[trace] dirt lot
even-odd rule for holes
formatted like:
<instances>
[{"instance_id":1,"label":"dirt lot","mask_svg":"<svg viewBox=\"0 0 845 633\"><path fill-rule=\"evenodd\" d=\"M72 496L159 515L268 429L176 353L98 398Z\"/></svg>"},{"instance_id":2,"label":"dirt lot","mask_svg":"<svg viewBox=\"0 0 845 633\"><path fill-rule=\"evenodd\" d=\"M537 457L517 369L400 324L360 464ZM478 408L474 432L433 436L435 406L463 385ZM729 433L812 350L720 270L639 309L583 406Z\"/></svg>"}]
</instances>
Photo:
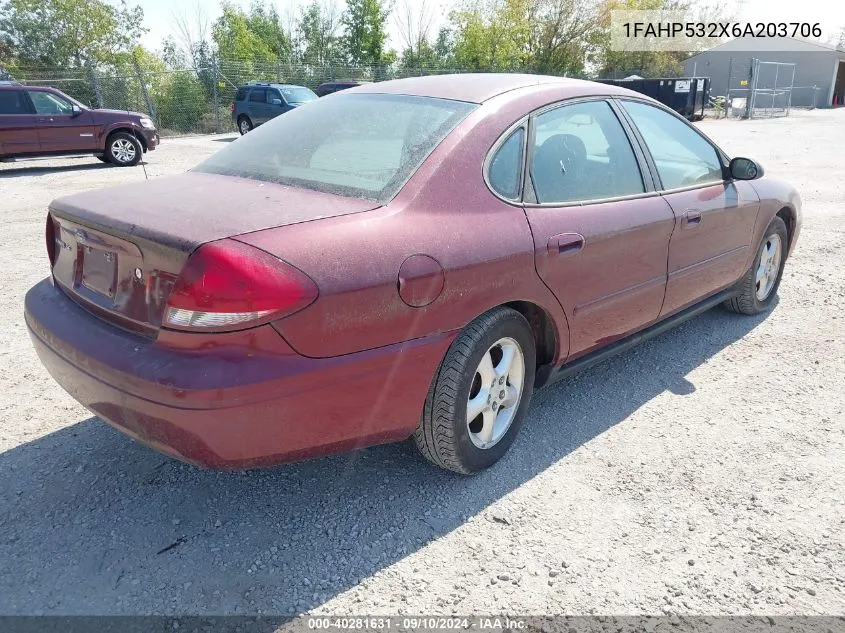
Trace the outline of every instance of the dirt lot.
<instances>
[{"instance_id":1,"label":"dirt lot","mask_svg":"<svg viewBox=\"0 0 845 633\"><path fill-rule=\"evenodd\" d=\"M796 113L787 120L705 122L701 126L731 154L757 157L771 174L797 184L804 200L805 224L796 255L788 263L778 305L769 316L745 318L714 310L634 350L536 395L524 430L507 459L474 479L457 478L427 465L405 444L258 472L219 474L176 463L136 444L94 418L52 382L32 351L21 313L24 291L47 274L43 224L46 204L55 196L145 178L141 167L115 170L89 158L0 165L0 267L6 280L0 287L0 312L6 316L0 331L0 614L293 613L311 609L339 614L558 613L845 614L845 211L845 110ZM169 139L147 159L149 177L182 171L221 147L226 138Z\"/></svg>"}]
</instances>

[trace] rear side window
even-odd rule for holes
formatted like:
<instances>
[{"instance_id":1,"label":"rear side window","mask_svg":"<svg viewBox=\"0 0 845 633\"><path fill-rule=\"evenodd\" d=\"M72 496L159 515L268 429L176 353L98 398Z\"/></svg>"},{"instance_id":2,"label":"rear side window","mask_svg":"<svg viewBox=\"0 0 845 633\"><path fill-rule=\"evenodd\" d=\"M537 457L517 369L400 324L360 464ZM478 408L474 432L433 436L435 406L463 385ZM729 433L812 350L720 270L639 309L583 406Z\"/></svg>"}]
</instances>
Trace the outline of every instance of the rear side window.
<instances>
[{"instance_id":1,"label":"rear side window","mask_svg":"<svg viewBox=\"0 0 845 633\"><path fill-rule=\"evenodd\" d=\"M25 99L23 91L17 90L0 90L0 115L7 114L30 114L29 105Z\"/></svg>"},{"instance_id":2,"label":"rear side window","mask_svg":"<svg viewBox=\"0 0 845 633\"><path fill-rule=\"evenodd\" d=\"M306 107L296 108L264 125L221 150L194 169L200 172L238 176L384 202L392 198L436 146L477 106L469 103L435 98L377 94L345 94L329 100L318 100Z\"/></svg>"},{"instance_id":3,"label":"rear side window","mask_svg":"<svg viewBox=\"0 0 845 633\"><path fill-rule=\"evenodd\" d=\"M241 101L245 100L247 92L246 88L243 87L238 89L235 96L235 100L237 101Z\"/></svg>"},{"instance_id":4,"label":"rear side window","mask_svg":"<svg viewBox=\"0 0 845 633\"><path fill-rule=\"evenodd\" d=\"M250 94L249 99L250 102L256 102L265 103L267 98L267 93L266 89L260 88L262 89L253 89Z\"/></svg>"},{"instance_id":5,"label":"rear side window","mask_svg":"<svg viewBox=\"0 0 845 633\"><path fill-rule=\"evenodd\" d=\"M537 115L532 162L532 174L537 200L541 203L549 203L597 200L635 194L644 192L644 184L636 158L625 131L608 103L601 101L590 101L563 106Z\"/></svg>"},{"instance_id":6,"label":"rear side window","mask_svg":"<svg viewBox=\"0 0 845 633\"><path fill-rule=\"evenodd\" d=\"M505 142L499 147L489 165L488 176L491 187L502 196L508 199L519 199L523 158L523 145L525 132L522 127L513 132Z\"/></svg>"}]
</instances>

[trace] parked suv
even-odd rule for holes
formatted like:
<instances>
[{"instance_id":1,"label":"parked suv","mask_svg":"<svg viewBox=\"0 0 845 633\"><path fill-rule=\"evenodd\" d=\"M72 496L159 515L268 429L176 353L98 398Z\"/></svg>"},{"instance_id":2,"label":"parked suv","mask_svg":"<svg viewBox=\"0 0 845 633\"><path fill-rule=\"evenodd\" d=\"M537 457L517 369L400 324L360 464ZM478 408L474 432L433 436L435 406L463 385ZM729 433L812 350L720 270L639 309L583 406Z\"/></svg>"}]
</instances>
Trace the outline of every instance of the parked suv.
<instances>
[{"instance_id":1,"label":"parked suv","mask_svg":"<svg viewBox=\"0 0 845 633\"><path fill-rule=\"evenodd\" d=\"M153 122L148 116L136 112L88 108L57 89L47 87L25 86L12 82L0 82L0 160L22 157L57 155L93 154L102 161L121 166L131 166L138 163L144 152L155 149L160 141Z\"/></svg>"},{"instance_id":2,"label":"parked suv","mask_svg":"<svg viewBox=\"0 0 845 633\"><path fill-rule=\"evenodd\" d=\"M231 105L232 117L242 135L247 133L255 127L281 114L318 98L316 94L307 87L294 85L263 83L251 83L238 88L234 101Z\"/></svg>"},{"instance_id":3,"label":"parked suv","mask_svg":"<svg viewBox=\"0 0 845 633\"><path fill-rule=\"evenodd\" d=\"M350 88L360 86L372 82L353 80L339 80L335 81L327 82L321 84L316 88L315 93L320 97Z\"/></svg>"}]
</instances>

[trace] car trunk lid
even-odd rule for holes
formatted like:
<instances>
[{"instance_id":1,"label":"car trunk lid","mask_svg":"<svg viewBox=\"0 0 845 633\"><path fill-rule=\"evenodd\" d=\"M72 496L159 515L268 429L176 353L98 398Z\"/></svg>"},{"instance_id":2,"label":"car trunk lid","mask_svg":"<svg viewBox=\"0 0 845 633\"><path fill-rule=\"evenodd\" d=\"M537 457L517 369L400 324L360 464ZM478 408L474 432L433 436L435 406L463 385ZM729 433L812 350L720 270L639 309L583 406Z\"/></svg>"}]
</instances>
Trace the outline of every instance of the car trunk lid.
<instances>
[{"instance_id":1,"label":"car trunk lid","mask_svg":"<svg viewBox=\"0 0 845 633\"><path fill-rule=\"evenodd\" d=\"M50 207L55 253L52 272L55 281L69 296L100 317L127 329L146 335L154 335L160 326L169 293L191 253L202 244L251 232L323 218L370 210L379 206L374 202L228 176L188 173L183 175L79 194L55 200Z\"/></svg>"}]
</instances>

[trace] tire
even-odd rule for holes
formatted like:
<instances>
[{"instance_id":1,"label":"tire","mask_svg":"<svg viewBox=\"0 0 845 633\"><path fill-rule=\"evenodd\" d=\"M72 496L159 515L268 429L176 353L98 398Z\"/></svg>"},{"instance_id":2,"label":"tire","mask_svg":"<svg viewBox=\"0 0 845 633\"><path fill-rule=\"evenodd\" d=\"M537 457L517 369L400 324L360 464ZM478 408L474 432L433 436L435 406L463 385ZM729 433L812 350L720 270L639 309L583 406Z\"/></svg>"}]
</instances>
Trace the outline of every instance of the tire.
<instances>
[{"instance_id":1,"label":"tire","mask_svg":"<svg viewBox=\"0 0 845 633\"><path fill-rule=\"evenodd\" d=\"M535 342L529 324L521 314L509 308L496 308L468 324L450 347L433 380L426 399L420 422L414 434L415 443L424 457L436 465L461 474L472 474L492 466L507 452L519 432L532 395L536 366ZM512 359L509 373L504 377L502 373L505 349ZM488 385L491 371L498 392L484 389L485 381ZM468 421L469 409L479 410L479 403L485 403L483 411ZM522 385L518 385L519 361L521 360ZM485 357L491 363L484 368L480 366ZM485 398L483 393L489 393L492 398ZM508 401L514 404L501 406Z\"/></svg>"},{"instance_id":2,"label":"tire","mask_svg":"<svg viewBox=\"0 0 845 633\"><path fill-rule=\"evenodd\" d=\"M253 129L253 125L251 121L248 116L243 115L238 118L238 127L239 131L242 136L246 134Z\"/></svg>"},{"instance_id":3,"label":"tire","mask_svg":"<svg viewBox=\"0 0 845 633\"><path fill-rule=\"evenodd\" d=\"M769 225L759 246L753 263L737 286L738 293L723 304L725 308L732 312L749 315L757 314L765 311L771 307L778 290L784 268L788 246L788 235L786 226L783 220L776 216Z\"/></svg>"},{"instance_id":4,"label":"tire","mask_svg":"<svg viewBox=\"0 0 845 633\"><path fill-rule=\"evenodd\" d=\"M139 140L134 136L130 134L122 132L117 132L108 137L106 145L106 157L108 161L117 166L124 167L137 165L141 158L143 153L143 149Z\"/></svg>"}]
</instances>

